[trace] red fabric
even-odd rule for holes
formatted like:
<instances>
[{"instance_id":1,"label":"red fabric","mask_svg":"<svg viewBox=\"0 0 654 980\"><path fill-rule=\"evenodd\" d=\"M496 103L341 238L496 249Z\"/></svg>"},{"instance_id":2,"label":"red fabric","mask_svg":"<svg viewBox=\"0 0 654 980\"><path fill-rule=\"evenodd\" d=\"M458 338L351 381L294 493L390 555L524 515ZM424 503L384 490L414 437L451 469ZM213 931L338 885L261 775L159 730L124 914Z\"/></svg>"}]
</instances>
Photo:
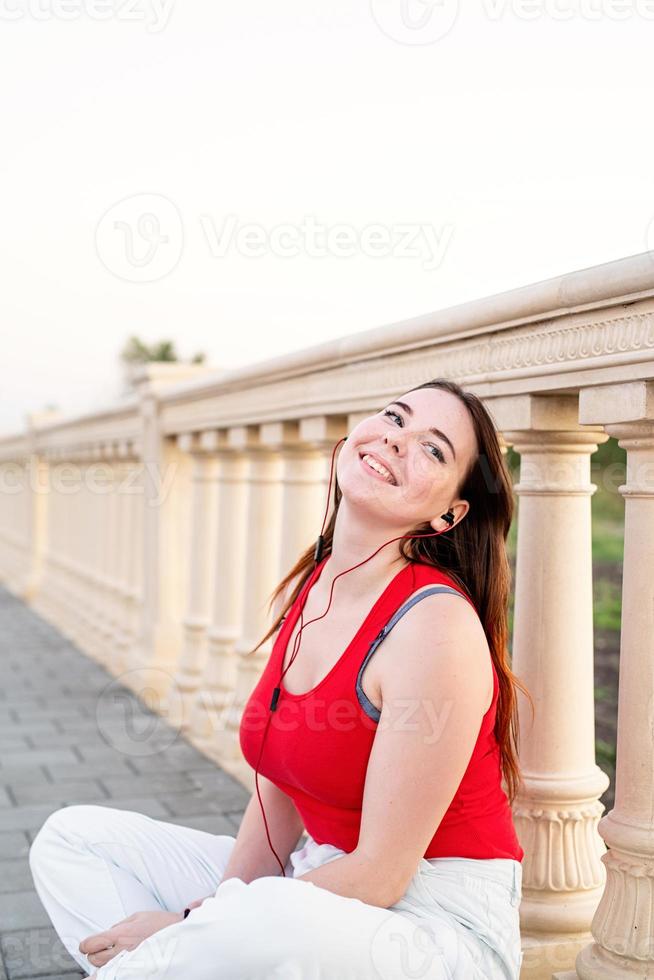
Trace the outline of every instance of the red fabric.
<instances>
[{"instance_id":1,"label":"red fabric","mask_svg":"<svg viewBox=\"0 0 654 980\"><path fill-rule=\"evenodd\" d=\"M444 584L461 591L449 577L426 564L412 563L402 568L378 598L346 650L322 681L310 691L295 696L283 687L268 729L259 771L292 798L308 833L319 843L330 843L350 853L358 844L366 769L378 724L360 706L355 688L358 671L374 638L407 598L423 585ZM493 664L494 690L490 708L483 717L471 758L455 795L426 850L424 857L512 858L522 862L524 852L515 833L510 806L501 784L499 747L493 733L498 695L498 678ZM278 681L288 639L299 616L301 600L320 574L328 558L324 559L309 576L277 635L268 662L245 707L240 726L240 743L243 754L253 770L256 766L273 690Z\"/></svg>"}]
</instances>

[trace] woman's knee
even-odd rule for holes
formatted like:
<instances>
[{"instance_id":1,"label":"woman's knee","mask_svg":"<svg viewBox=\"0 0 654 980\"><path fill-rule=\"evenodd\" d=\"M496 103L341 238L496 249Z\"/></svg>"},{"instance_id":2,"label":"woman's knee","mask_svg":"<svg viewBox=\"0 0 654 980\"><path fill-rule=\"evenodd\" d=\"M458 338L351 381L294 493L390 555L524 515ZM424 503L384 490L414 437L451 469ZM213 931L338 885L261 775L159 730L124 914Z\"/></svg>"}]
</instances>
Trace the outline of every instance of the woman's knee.
<instances>
[{"instance_id":1,"label":"woman's knee","mask_svg":"<svg viewBox=\"0 0 654 980\"><path fill-rule=\"evenodd\" d=\"M111 813L116 813L113 809L91 804L78 804L59 808L48 816L37 833L30 847L28 854L29 865L33 873L37 866L54 854L61 844L70 845L72 839L84 839L91 829L97 830L98 826L107 820Z\"/></svg>"}]
</instances>

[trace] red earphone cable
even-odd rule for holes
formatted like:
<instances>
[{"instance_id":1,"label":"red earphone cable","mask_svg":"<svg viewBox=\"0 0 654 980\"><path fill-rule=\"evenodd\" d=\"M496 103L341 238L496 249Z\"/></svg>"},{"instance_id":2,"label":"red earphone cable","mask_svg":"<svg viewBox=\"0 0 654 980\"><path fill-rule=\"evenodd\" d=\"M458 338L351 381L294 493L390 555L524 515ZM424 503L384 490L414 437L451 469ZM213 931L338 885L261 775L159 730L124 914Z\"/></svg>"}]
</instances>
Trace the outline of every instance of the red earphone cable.
<instances>
[{"instance_id":1,"label":"red earphone cable","mask_svg":"<svg viewBox=\"0 0 654 980\"><path fill-rule=\"evenodd\" d=\"M294 641L294 648L290 659L286 667L281 671L277 685L273 691L267 722L263 733L257 765L255 769L255 785L261 809L269 845L281 869L282 876L286 876L284 867L272 844L266 819L258 784L258 773L266 736L281 693L281 684L285 675L299 652L300 638L304 628L326 616L331 605L335 583L340 577L361 566L371 559L390 543L407 538L417 538L437 536L450 528L430 533L402 535L389 540L383 544L367 558L355 565L339 573L332 581L328 605L324 613L304 624L303 619L303 611L308 597L309 589L305 592L300 609L299 620L300 626ZM327 499L327 505L320 534L317 541L314 557L315 565L319 563L322 557L323 539L323 534L329 508L335 453L338 446L348 437L344 437L335 444L332 456L329 485Z\"/></svg>"}]
</instances>

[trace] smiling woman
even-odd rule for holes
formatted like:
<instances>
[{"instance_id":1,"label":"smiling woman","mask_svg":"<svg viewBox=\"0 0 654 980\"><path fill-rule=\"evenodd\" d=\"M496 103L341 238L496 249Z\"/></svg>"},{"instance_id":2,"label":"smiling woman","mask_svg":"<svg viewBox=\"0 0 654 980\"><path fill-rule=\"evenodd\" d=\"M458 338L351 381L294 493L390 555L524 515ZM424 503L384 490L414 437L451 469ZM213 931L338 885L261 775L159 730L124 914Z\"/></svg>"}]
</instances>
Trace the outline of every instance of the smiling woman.
<instances>
[{"instance_id":1,"label":"smiling woman","mask_svg":"<svg viewBox=\"0 0 654 980\"><path fill-rule=\"evenodd\" d=\"M508 564L505 546L513 511L512 488L492 422L481 401L452 382L439 378L402 394L349 431L336 461L333 510L316 547L309 547L274 592L272 626L262 641L276 634L270 656L244 708L239 729L242 752L255 771L256 787L236 837L201 833L133 813L101 807L67 807L49 817L29 851L35 883L54 924L81 965L97 969L97 980L121 980L134 975L210 980L279 976L337 976L386 980L419 975L451 980L518 980L521 961L519 914L523 851L514 830L510 805L519 784L515 680L507 661Z\"/></svg>"}]
</instances>

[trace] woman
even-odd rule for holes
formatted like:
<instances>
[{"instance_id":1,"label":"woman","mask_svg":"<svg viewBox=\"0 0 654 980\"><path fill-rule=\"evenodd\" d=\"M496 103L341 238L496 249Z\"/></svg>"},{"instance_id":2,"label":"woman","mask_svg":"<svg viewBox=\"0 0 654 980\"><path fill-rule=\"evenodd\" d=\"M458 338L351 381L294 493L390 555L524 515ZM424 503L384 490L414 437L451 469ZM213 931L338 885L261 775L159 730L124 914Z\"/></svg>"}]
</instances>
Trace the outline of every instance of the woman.
<instances>
[{"instance_id":1,"label":"woman","mask_svg":"<svg viewBox=\"0 0 654 980\"><path fill-rule=\"evenodd\" d=\"M145 977L202 980L269 978L518 978L521 961L519 919L522 850L513 827L510 805L518 788L516 686L524 690L507 665L507 611L510 580L505 544L513 513L512 489L491 418L478 398L452 382L437 378L409 391L352 429L338 456L334 509L324 535L325 557L315 563L313 545L274 592L275 622L259 646L281 626L267 665L246 706L240 732L244 756L257 771L257 786L235 837L212 835L111 808L79 806L61 809L48 818L29 852L35 884L58 933L76 960L99 980ZM274 688L279 688L277 709L270 711ZM300 654L293 656L303 622Z\"/></svg>"}]
</instances>

